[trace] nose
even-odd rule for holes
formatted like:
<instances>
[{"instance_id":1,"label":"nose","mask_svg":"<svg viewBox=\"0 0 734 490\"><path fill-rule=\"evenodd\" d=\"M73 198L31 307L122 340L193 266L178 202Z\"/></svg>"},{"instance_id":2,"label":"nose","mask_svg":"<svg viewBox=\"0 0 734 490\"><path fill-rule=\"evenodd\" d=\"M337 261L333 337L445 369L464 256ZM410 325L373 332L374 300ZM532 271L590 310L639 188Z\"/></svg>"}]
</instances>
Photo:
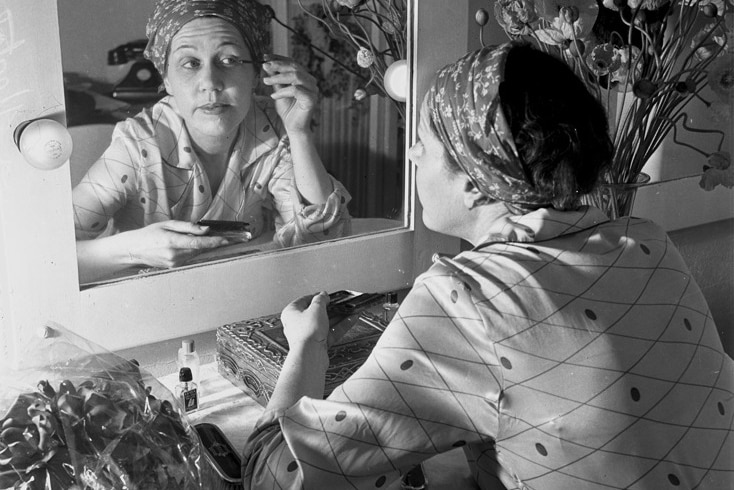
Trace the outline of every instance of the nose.
<instances>
[{"instance_id":1,"label":"nose","mask_svg":"<svg viewBox=\"0 0 734 490\"><path fill-rule=\"evenodd\" d=\"M407 155L408 159L414 164L417 164L418 151L416 147L418 146L418 143L413 144L408 150Z\"/></svg>"},{"instance_id":2,"label":"nose","mask_svg":"<svg viewBox=\"0 0 734 490\"><path fill-rule=\"evenodd\" d=\"M203 66L199 73L199 85L201 90L205 92L217 92L222 90L224 86L221 70L213 63L208 63Z\"/></svg>"}]
</instances>

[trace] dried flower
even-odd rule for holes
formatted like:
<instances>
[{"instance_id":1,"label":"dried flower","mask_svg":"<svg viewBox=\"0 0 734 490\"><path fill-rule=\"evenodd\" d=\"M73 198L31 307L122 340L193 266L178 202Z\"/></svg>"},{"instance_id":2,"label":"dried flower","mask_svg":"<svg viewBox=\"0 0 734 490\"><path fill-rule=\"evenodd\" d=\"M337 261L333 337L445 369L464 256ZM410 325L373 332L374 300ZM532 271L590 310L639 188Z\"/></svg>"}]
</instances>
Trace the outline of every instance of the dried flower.
<instances>
[{"instance_id":1,"label":"dried flower","mask_svg":"<svg viewBox=\"0 0 734 490\"><path fill-rule=\"evenodd\" d=\"M707 74L707 80L712 91L724 102L728 102L734 99L734 53L728 53L713 61L709 67Z\"/></svg>"},{"instance_id":2,"label":"dried flower","mask_svg":"<svg viewBox=\"0 0 734 490\"><path fill-rule=\"evenodd\" d=\"M352 9L356 8L366 0L336 0L337 3L342 6Z\"/></svg>"},{"instance_id":3,"label":"dried flower","mask_svg":"<svg viewBox=\"0 0 734 490\"><path fill-rule=\"evenodd\" d=\"M557 45L566 40L571 40L588 37L598 16L598 7L595 1L583 0L538 0L536 7L540 17L551 24L546 27L533 30L543 42L550 45Z\"/></svg>"},{"instance_id":4,"label":"dried flower","mask_svg":"<svg viewBox=\"0 0 734 490\"><path fill-rule=\"evenodd\" d=\"M721 25L716 23L709 23L697 32L693 37L691 41L691 48L695 49L695 55L698 60L702 61L716 55L726 48L726 42L727 38L726 33Z\"/></svg>"},{"instance_id":5,"label":"dried flower","mask_svg":"<svg viewBox=\"0 0 734 490\"><path fill-rule=\"evenodd\" d=\"M358 88L360 89L355 90L353 97L356 101L361 101L365 99L368 95L366 90L362 88Z\"/></svg>"},{"instance_id":6,"label":"dried flower","mask_svg":"<svg viewBox=\"0 0 734 490\"><path fill-rule=\"evenodd\" d=\"M725 11L725 4L724 0L699 0L697 3L698 7L706 16L710 17L714 17L718 15L722 15ZM697 2L689 2L695 5Z\"/></svg>"},{"instance_id":7,"label":"dried flower","mask_svg":"<svg viewBox=\"0 0 734 490\"><path fill-rule=\"evenodd\" d=\"M524 35L532 33L531 25L538 21L538 17L534 5L531 1L525 0L498 0L494 5L494 11L497 21L509 35Z\"/></svg>"},{"instance_id":8,"label":"dried flower","mask_svg":"<svg viewBox=\"0 0 734 490\"><path fill-rule=\"evenodd\" d=\"M603 76L618 70L621 66L621 56L611 43L604 43L594 47L587 57L586 62L589 67L596 76Z\"/></svg>"},{"instance_id":9,"label":"dried flower","mask_svg":"<svg viewBox=\"0 0 734 490\"><path fill-rule=\"evenodd\" d=\"M611 80L617 90L625 92L631 90L635 82L641 78L641 66L638 61L641 53L640 49L635 46L626 46L622 48L615 48L615 52L620 61L619 66L612 74Z\"/></svg>"},{"instance_id":10,"label":"dried flower","mask_svg":"<svg viewBox=\"0 0 734 490\"><path fill-rule=\"evenodd\" d=\"M708 191L713 190L716 186L720 184L728 188L734 188L734 167L731 166L731 160L728 152L719 151L711 154L708 158L709 165L704 166L704 171L699 183L700 187Z\"/></svg>"},{"instance_id":11,"label":"dried flower","mask_svg":"<svg viewBox=\"0 0 734 490\"><path fill-rule=\"evenodd\" d=\"M375 57L372 51L368 49L363 47L364 48L360 48L357 54L357 63L360 67L364 68L368 68L375 62Z\"/></svg>"}]
</instances>

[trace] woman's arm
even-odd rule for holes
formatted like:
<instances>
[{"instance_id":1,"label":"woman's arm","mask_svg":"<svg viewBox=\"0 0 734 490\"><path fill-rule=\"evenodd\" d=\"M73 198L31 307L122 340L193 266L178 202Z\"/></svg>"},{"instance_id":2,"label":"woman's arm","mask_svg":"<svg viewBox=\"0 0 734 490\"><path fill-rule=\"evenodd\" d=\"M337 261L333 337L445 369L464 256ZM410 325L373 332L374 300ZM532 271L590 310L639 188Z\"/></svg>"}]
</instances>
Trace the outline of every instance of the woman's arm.
<instances>
[{"instance_id":1,"label":"woman's arm","mask_svg":"<svg viewBox=\"0 0 734 490\"><path fill-rule=\"evenodd\" d=\"M327 352L328 320L325 309L329 299L327 293L320 293L312 297L303 297L289 304L282 312L281 319L284 326L284 332L288 341L289 349L271 398L267 406L268 410L279 410L289 408L304 396L315 398L324 398L324 376L329 363Z\"/></svg>"},{"instance_id":2,"label":"woman's arm","mask_svg":"<svg viewBox=\"0 0 734 490\"><path fill-rule=\"evenodd\" d=\"M268 76L263 78L264 83L273 87L274 91L271 96L275 101L276 109L283 122L289 138L296 186L300 194L308 203L315 204L324 203L333 190L332 182L316 149L314 137L311 127L313 114L318 105L318 90L315 78L291 59L271 56L271 59L263 64L263 69Z\"/></svg>"},{"instance_id":3,"label":"woman's arm","mask_svg":"<svg viewBox=\"0 0 734 490\"><path fill-rule=\"evenodd\" d=\"M76 241L80 283L85 283L103 279L134 266L169 268L181 265L197 254L209 249L232 243L225 237L205 236L209 228L186 222L172 220L152 224L143 228L96 239Z\"/></svg>"},{"instance_id":4,"label":"woman's arm","mask_svg":"<svg viewBox=\"0 0 734 490\"><path fill-rule=\"evenodd\" d=\"M245 447L243 473L247 488L373 488L386 486L420 462L461 445L489 444L497 433L499 413L490 409L500 396L499 378L494 372L498 363L484 330L482 319L468 293L453 302L454 279L443 271L434 282L417 284L403 303L364 365L325 400L307 396L298 399L298 390L294 389L292 395L268 407ZM291 407L285 408L292 400L297 400ZM299 367L288 367L297 373Z\"/></svg>"}]
</instances>

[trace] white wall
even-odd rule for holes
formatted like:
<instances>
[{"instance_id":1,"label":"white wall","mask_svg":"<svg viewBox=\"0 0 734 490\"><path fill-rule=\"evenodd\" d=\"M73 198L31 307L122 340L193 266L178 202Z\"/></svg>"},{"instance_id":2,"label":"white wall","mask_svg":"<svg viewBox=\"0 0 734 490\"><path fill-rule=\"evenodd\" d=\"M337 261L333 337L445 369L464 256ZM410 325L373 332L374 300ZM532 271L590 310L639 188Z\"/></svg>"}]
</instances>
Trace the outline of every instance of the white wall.
<instances>
[{"instance_id":1,"label":"white wall","mask_svg":"<svg viewBox=\"0 0 734 490\"><path fill-rule=\"evenodd\" d=\"M108 51L128 42L145 38L145 28L148 18L153 11L153 0L58 0L59 25L63 71L83 74L95 80L113 83L117 82L127 73L124 68L107 65L107 55Z\"/></svg>"}]
</instances>

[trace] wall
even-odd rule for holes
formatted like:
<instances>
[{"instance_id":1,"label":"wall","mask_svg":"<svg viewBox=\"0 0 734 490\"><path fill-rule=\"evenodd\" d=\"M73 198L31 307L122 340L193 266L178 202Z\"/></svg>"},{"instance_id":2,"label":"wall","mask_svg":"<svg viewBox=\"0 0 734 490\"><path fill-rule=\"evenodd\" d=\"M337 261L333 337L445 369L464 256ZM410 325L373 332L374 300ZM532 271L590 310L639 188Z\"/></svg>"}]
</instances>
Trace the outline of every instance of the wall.
<instances>
[{"instance_id":1,"label":"wall","mask_svg":"<svg viewBox=\"0 0 734 490\"><path fill-rule=\"evenodd\" d=\"M699 285L707 300L725 348L731 357L734 353L734 219L728 219L691 227L670 232L671 239L677 245L693 276Z\"/></svg>"},{"instance_id":2,"label":"wall","mask_svg":"<svg viewBox=\"0 0 734 490\"><path fill-rule=\"evenodd\" d=\"M58 0L59 20L59 29L62 41L61 50L64 73L71 72L82 74L95 80L113 83L118 82L127 72L127 68L111 66L107 65L107 52L122 44L145 38L145 26L153 8L153 2L149 0L126 0L122 1L100 0ZM114 22L90 22L90 19L114 19Z\"/></svg>"}]
</instances>

